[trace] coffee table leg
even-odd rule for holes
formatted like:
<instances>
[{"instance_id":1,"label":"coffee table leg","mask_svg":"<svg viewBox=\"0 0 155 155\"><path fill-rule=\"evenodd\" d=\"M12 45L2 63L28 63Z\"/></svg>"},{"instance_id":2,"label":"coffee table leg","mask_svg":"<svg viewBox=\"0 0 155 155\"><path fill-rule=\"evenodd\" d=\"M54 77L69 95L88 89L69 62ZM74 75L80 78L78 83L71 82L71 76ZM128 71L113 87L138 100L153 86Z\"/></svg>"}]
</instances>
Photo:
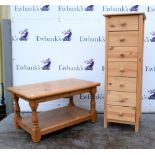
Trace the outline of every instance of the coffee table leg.
<instances>
[{"instance_id":1,"label":"coffee table leg","mask_svg":"<svg viewBox=\"0 0 155 155\"><path fill-rule=\"evenodd\" d=\"M19 127L18 123L21 119L20 110L19 104L18 100L19 102L19 97L14 94L13 97L15 102L14 107L14 114L15 112L14 119L14 124L15 128L20 128L20 125Z\"/></svg>"},{"instance_id":2,"label":"coffee table leg","mask_svg":"<svg viewBox=\"0 0 155 155\"><path fill-rule=\"evenodd\" d=\"M91 108L92 118L92 122L95 122L96 120L96 115L95 102L96 86L94 89L93 87L91 93L90 91L91 99Z\"/></svg>"},{"instance_id":3,"label":"coffee table leg","mask_svg":"<svg viewBox=\"0 0 155 155\"><path fill-rule=\"evenodd\" d=\"M74 106L74 102L73 97L72 95L70 98L69 96L69 102L68 106Z\"/></svg>"},{"instance_id":4,"label":"coffee table leg","mask_svg":"<svg viewBox=\"0 0 155 155\"><path fill-rule=\"evenodd\" d=\"M40 141L41 137L41 134L39 126L38 119L37 111L38 103L34 102L36 101L31 101L29 102L32 112L32 131L31 135L33 142L37 142Z\"/></svg>"}]
</instances>

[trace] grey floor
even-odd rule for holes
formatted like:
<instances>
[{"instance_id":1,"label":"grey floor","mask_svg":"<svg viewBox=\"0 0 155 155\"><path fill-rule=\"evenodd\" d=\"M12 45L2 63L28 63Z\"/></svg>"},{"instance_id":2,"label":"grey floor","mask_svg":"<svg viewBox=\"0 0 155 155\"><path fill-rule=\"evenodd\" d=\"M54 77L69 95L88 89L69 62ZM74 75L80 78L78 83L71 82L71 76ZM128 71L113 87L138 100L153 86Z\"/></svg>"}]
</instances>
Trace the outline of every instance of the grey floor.
<instances>
[{"instance_id":1,"label":"grey floor","mask_svg":"<svg viewBox=\"0 0 155 155\"><path fill-rule=\"evenodd\" d=\"M10 114L9 116L0 122L0 148L3 149L41 149L98 149L123 149L127 148L134 149L132 148L142 149L155 148L155 114L143 114L139 133L134 132L133 126L127 125L122 125L111 123L107 129L104 129L103 124L103 114L98 114L97 121L96 123L86 122L65 129L43 136L40 142L34 144L31 140L31 136L23 130L19 129L15 129L13 125L13 114Z\"/></svg>"}]
</instances>

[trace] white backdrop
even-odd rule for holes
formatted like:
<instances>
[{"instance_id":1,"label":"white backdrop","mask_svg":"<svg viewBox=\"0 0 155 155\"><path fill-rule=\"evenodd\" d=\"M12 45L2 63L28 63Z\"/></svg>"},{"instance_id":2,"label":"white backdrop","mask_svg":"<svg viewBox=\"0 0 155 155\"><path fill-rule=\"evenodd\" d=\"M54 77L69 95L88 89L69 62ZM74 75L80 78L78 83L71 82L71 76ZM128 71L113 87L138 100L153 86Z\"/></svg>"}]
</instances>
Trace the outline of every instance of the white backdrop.
<instances>
[{"instance_id":1,"label":"white backdrop","mask_svg":"<svg viewBox=\"0 0 155 155\"><path fill-rule=\"evenodd\" d=\"M102 83L101 84L96 95L97 111L99 112L103 112L104 106L104 94L103 90L104 84L104 71L105 27L103 14L108 13L115 13L119 12L123 13L130 12L145 12L147 18L145 22L144 54L143 81L143 91L142 108L143 112L155 112L155 59L154 61L155 55L155 6L101 6L94 5L84 6L60 6L56 5L32 6L24 5L26 6L11 6L12 26L13 54L13 81L14 85L20 85L67 78L72 77L99 82ZM62 99L55 101L51 101L46 104L40 104L39 109L40 111L54 108L66 105L67 103L67 99ZM83 94L83 95L75 97L75 102L82 107L89 109L90 98L89 94ZM20 100L21 111L30 111L28 104L22 100Z\"/></svg>"}]
</instances>

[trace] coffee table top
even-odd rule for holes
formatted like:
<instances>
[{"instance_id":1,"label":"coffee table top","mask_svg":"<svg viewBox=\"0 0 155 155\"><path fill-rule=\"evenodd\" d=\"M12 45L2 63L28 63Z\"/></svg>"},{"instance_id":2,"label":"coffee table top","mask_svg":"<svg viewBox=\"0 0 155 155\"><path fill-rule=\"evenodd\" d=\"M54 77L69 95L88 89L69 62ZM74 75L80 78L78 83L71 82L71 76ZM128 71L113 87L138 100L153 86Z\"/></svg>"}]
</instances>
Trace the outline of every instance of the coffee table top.
<instances>
[{"instance_id":1,"label":"coffee table top","mask_svg":"<svg viewBox=\"0 0 155 155\"><path fill-rule=\"evenodd\" d=\"M11 87L9 87L6 89L14 94L18 95L27 99L35 99L43 97L56 95L59 94L64 93L86 89L98 86L101 84L97 82L95 82L89 81L77 79L71 78L68 79L60 80L46 82L33 84L17 86Z\"/></svg>"}]
</instances>

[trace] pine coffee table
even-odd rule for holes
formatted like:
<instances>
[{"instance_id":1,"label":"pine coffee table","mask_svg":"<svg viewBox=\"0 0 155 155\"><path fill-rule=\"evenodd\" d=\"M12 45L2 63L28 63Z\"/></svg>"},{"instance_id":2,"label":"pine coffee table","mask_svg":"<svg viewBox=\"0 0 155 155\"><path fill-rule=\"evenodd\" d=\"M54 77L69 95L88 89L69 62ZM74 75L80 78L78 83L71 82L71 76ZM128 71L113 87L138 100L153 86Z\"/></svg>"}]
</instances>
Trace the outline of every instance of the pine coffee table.
<instances>
[{"instance_id":1,"label":"pine coffee table","mask_svg":"<svg viewBox=\"0 0 155 155\"><path fill-rule=\"evenodd\" d=\"M34 142L39 142L41 138L41 136L60 129L71 126L75 124L89 120L93 122L97 121L96 120L95 99L95 95L97 88L95 88L101 84L99 83L71 78L69 79L68 79L39 83L27 85L17 86L7 88L7 90L11 92L13 96L15 102L14 107L15 116L14 117L14 124L16 128L21 128L31 134L32 140ZM69 102L67 106L43 112L37 112L37 109L39 105L39 103L51 100L58 99L60 98L69 98ZM90 105L91 105L90 111L84 109L74 105L73 96L76 95L82 94L83 93L90 93L91 97ZM28 101L30 107L32 111L32 115L23 117L20 114L19 98L23 99L27 101Z\"/></svg>"}]
</instances>

